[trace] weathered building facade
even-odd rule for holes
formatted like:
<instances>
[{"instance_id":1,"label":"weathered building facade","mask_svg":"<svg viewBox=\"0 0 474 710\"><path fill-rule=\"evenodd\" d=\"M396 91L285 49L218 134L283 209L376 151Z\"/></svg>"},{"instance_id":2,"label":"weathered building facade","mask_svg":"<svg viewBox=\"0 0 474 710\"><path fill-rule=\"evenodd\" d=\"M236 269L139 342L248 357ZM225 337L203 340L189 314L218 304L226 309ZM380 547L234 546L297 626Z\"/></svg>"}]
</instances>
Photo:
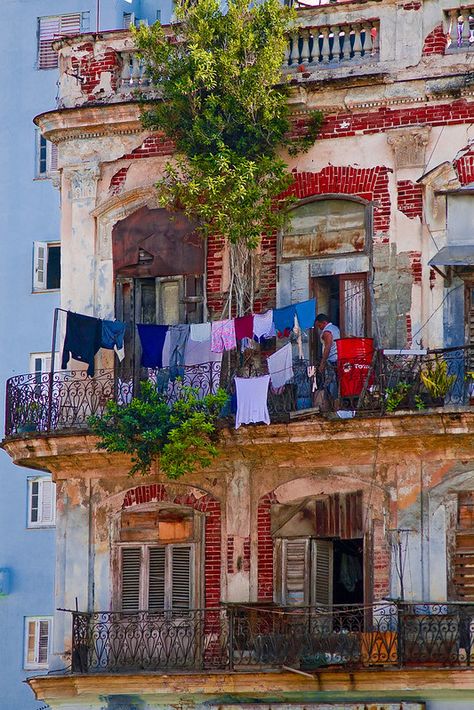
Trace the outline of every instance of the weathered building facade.
<instances>
[{"instance_id":1,"label":"weathered building facade","mask_svg":"<svg viewBox=\"0 0 474 710\"><path fill-rule=\"evenodd\" d=\"M47 415L29 435L19 432L14 394L23 391L21 381L9 381L11 410L5 447L16 463L52 472L57 488L56 607L77 612L56 612L51 666L59 673L30 681L37 696L54 708L154 708L181 705L283 704L298 707L468 708L474 693L471 577L474 416L469 408L474 275L472 122L474 114L470 69L473 26L469 8L451 2L404 2L368 0L299 10L300 29L291 37L284 72L289 77L294 133L305 132L308 111L318 107L326 114L318 140L306 154L287 160L294 174L295 208L288 231L263 238L256 260L255 312L316 297L319 307L340 324L344 336L370 336L385 353L366 391L370 417L362 405L352 419L311 415L254 427L222 430L221 454L210 468L171 483L157 470L146 480L130 480L126 457L98 452L85 424L88 413L117 393L110 355L98 354L96 377L57 375L47 386ZM174 150L168 140L142 130L134 88L152 93L128 31L67 38L57 44L60 60L58 107L35 119L43 134L57 145L61 184L62 308L98 317L125 319L131 324L124 368L134 369L136 322L195 323L220 317L230 283L227 245L211 238L204 249L183 217L172 220L158 207L154 184ZM454 381L441 409L412 400L413 409L389 415L386 404L394 390L428 362L446 362ZM310 361L317 346L309 337L303 346Z\"/></svg>"}]
</instances>

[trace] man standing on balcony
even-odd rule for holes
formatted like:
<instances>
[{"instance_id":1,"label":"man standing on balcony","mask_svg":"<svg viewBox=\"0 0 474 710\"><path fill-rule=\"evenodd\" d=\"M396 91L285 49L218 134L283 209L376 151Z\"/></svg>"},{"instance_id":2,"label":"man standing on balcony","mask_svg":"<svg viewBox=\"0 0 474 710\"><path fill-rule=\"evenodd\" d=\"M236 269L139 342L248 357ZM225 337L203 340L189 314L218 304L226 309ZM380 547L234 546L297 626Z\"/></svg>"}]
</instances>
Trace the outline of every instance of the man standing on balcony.
<instances>
[{"instance_id":1,"label":"man standing on balcony","mask_svg":"<svg viewBox=\"0 0 474 710\"><path fill-rule=\"evenodd\" d=\"M316 318L316 326L320 332L320 340L322 348L322 355L320 364L318 370L324 377L324 387L333 402L337 397L338 392L337 377L337 349L335 341L341 337L339 328L330 322L328 316L323 313L319 313Z\"/></svg>"}]
</instances>

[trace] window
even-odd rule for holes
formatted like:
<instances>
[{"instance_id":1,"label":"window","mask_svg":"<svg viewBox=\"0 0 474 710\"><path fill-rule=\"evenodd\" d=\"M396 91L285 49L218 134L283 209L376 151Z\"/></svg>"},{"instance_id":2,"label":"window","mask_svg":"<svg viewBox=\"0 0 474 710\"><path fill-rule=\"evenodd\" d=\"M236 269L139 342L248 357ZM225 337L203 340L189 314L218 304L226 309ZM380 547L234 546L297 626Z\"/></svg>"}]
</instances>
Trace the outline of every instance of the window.
<instances>
[{"instance_id":1,"label":"window","mask_svg":"<svg viewBox=\"0 0 474 710\"><path fill-rule=\"evenodd\" d=\"M34 242L33 286L33 292L60 289L60 244L56 243L40 242Z\"/></svg>"},{"instance_id":2,"label":"window","mask_svg":"<svg viewBox=\"0 0 474 710\"><path fill-rule=\"evenodd\" d=\"M194 545L186 544L169 544L160 546L146 545L121 547L121 582L120 599L122 611L131 612L142 610L157 612L165 610L184 611L194 607L193 591Z\"/></svg>"},{"instance_id":3,"label":"window","mask_svg":"<svg viewBox=\"0 0 474 710\"><path fill-rule=\"evenodd\" d=\"M37 352L35 353L30 353L30 365L29 372L36 375L35 380L36 384L40 384L42 381L42 376L50 374L51 368L51 353ZM56 352L54 358L54 369L57 368L59 353Z\"/></svg>"},{"instance_id":4,"label":"window","mask_svg":"<svg viewBox=\"0 0 474 710\"><path fill-rule=\"evenodd\" d=\"M131 12L123 12L123 29L127 29L136 24L135 17L135 13Z\"/></svg>"},{"instance_id":5,"label":"window","mask_svg":"<svg viewBox=\"0 0 474 710\"><path fill-rule=\"evenodd\" d=\"M51 617L25 617L25 645L24 668L27 669L48 668L49 647L51 632L52 621Z\"/></svg>"},{"instance_id":6,"label":"window","mask_svg":"<svg viewBox=\"0 0 474 710\"><path fill-rule=\"evenodd\" d=\"M38 48L37 69L49 69L58 67L58 56L52 45L53 41L64 35L72 35L89 30L89 12L76 13L52 16L44 16L38 18Z\"/></svg>"},{"instance_id":7,"label":"window","mask_svg":"<svg viewBox=\"0 0 474 710\"><path fill-rule=\"evenodd\" d=\"M281 560L281 576L280 603L286 606L299 606L314 605L331 606L333 599L333 545L331 541L302 538L300 539L283 539L279 541Z\"/></svg>"},{"instance_id":8,"label":"window","mask_svg":"<svg viewBox=\"0 0 474 710\"><path fill-rule=\"evenodd\" d=\"M53 173L57 172L57 162L58 154L57 145L52 143L42 136L38 129L36 132L36 159L35 176L37 179L42 178L47 178L51 177Z\"/></svg>"},{"instance_id":9,"label":"window","mask_svg":"<svg viewBox=\"0 0 474 710\"><path fill-rule=\"evenodd\" d=\"M56 496L55 492L56 486L48 476L29 478L28 483L28 528L45 527L52 527L55 523L55 512Z\"/></svg>"}]
</instances>

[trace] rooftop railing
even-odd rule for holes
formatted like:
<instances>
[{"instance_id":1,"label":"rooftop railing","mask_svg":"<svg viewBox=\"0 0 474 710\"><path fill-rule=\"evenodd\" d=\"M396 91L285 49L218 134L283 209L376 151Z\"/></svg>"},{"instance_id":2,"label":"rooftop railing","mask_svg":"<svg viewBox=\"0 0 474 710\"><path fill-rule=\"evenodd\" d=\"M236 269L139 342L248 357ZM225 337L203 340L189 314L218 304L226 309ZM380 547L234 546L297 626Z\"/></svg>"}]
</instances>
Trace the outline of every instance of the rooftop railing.
<instances>
[{"instance_id":1,"label":"rooftop railing","mask_svg":"<svg viewBox=\"0 0 474 710\"><path fill-rule=\"evenodd\" d=\"M231 605L213 609L158 611L72 613L72 673L108 673L130 671L155 671L224 670L235 672L262 669L280 669L284 667L312 672L327 668L374 669L384 666L397 668L433 666L453 668L470 667L474 659L474 605L454 602L432 603L380 602L369 606L305 607L281 608L274 606Z\"/></svg>"},{"instance_id":2,"label":"rooftop railing","mask_svg":"<svg viewBox=\"0 0 474 710\"><path fill-rule=\"evenodd\" d=\"M449 406L466 406L474 399L474 351L467 346L429 351L375 351L371 364L355 359L339 362L339 396L324 409L339 412L349 411L350 415L379 416L399 411L416 412ZM65 371L19 375L8 379L6 389L6 436L16 436L38 432L51 432L72 429L87 429L89 416L102 414L108 401L113 400L120 404L127 404L139 391L139 383L136 378L122 378L112 370L98 370L94 377L88 377L85 370L75 372ZM202 395L216 391L220 385L229 393L229 403L222 413L223 420L233 417L236 408L234 374L245 376L267 374L267 362L263 361L251 371L236 370L216 362L185 367L181 377L172 381L168 368L148 372L148 377L169 402L179 398L183 384L193 387ZM296 359L293 364L294 376L292 381L275 392L270 388L268 396L268 407L272 422L288 421L290 417L318 415L321 404L316 394L324 390L324 383L317 378L315 384L308 374L308 361ZM348 382L351 393L344 391Z\"/></svg>"}]
</instances>

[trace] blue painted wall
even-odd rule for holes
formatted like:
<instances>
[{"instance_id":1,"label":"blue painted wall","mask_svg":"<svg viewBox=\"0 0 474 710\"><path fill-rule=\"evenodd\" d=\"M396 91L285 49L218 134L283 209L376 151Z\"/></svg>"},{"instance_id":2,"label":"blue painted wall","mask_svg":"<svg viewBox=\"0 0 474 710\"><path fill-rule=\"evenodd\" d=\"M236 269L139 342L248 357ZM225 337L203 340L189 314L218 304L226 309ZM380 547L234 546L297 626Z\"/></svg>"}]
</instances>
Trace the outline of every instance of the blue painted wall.
<instances>
[{"instance_id":1,"label":"blue painted wall","mask_svg":"<svg viewBox=\"0 0 474 710\"><path fill-rule=\"evenodd\" d=\"M35 128L31 120L36 114L55 107L57 70L39 70L35 69L37 49L37 20L38 16L90 11L90 28L95 31L95 0L2 0L2 61L0 65L0 83L2 90L0 105L0 293L0 428L3 434L5 380L13 375L29 372L29 352L49 351L53 310L59 301L59 293L32 294L32 262L33 242L57 240L59 235L59 194L49 180L35 180ZM0 708L7 710L32 710L43 705L34 700L32 692L22 681L34 672L23 670L24 644L24 616L51 616L54 608L54 529L27 529L27 480L34 472L14 466L5 452L0 451L0 568L8 567L11 572L11 588L8 596L0 597L0 659L1 691ZM144 11L150 12L149 21L155 21L158 3L146 2L147 8L140 8L140 0L101 0L101 29L122 28L123 12L135 11L138 17L145 17Z\"/></svg>"}]
</instances>

